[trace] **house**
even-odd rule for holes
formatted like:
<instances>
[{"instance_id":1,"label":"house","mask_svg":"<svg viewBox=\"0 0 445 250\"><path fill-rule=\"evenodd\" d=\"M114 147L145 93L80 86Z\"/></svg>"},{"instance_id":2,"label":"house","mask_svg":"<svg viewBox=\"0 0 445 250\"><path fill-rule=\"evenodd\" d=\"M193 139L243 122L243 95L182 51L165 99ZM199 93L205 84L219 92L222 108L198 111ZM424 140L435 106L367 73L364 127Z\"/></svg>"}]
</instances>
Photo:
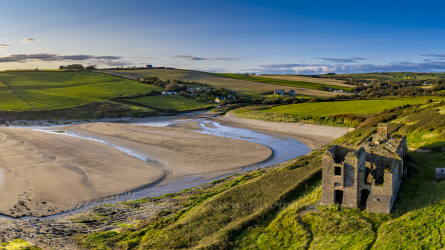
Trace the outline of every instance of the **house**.
<instances>
[{"instance_id":1,"label":"house","mask_svg":"<svg viewBox=\"0 0 445 250\"><path fill-rule=\"evenodd\" d=\"M326 90L330 92L334 91L333 90L333 88L331 87L326 87Z\"/></svg>"},{"instance_id":2,"label":"house","mask_svg":"<svg viewBox=\"0 0 445 250\"><path fill-rule=\"evenodd\" d=\"M163 90L162 95L177 95L177 92L173 91L164 91Z\"/></svg>"},{"instance_id":3,"label":"house","mask_svg":"<svg viewBox=\"0 0 445 250\"><path fill-rule=\"evenodd\" d=\"M294 90L290 90L289 92L288 90L288 95L295 97L295 91Z\"/></svg>"},{"instance_id":4,"label":"house","mask_svg":"<svg viewBox=\"0 0 445 250\"><path fill-rule=\"evenodd\" d=\"M406 136L392 135L388 134L388 125L382 123L378 125L378 133L370 137L360 146L344 145L335 145L327 150L322 157L322 196L320 202L321 205L327 205L340 204L345 207L354 208L366 208L367 212L389 214L393 206L403 178L406 178L407 172L407 168L403 164L403 160L407 153L407 145Z\"/></svg>"},{"instance_id":5,"label":"house","mask_svg":"<svg viewBox=\"0 0 445 250\"><path fill-rule=\"evenodd\" d=\"M225 97L221 96L218 96L217 98L216 96L215 103L222 103L226 100Z\"/></svg>"},{"instance_id":6,"label":"house","mask_svg":"<svg viewBox=\"0 0 445 250\"><path fill-rule=\"evenodd\" d=\"M285 95L285 93L284 89L275 89L274 91L274 95Z\"/></svg>"},{"instance_id":7,"label":"house","mask_svg":"<svg viewBox=\"0 0 445 250\"><path fill-rule=\"evenodd\" d=\"M154 67L151 65L146 65L147 70L148 69L152 69Z\"/></svg>"}]
</instances>

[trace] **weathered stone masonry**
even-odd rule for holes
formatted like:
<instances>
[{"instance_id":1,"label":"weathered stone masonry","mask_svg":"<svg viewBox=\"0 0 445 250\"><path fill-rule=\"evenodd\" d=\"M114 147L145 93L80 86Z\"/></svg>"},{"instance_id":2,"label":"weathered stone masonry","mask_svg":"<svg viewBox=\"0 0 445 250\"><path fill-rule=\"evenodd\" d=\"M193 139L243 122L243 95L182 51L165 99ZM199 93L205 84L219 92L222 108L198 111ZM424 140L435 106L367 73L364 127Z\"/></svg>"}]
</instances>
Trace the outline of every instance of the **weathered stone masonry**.
<instances>
[{"instance_id":1,"label":"weathered stone masonry","mask_svg":"<svg viewBox=\"0 0 445 250\"><path fill-rule=\"evenodd\" d=\"M323 156L323 162L322 171L323 175L322 184L322 192L321 205L341 204L346 207L355 208L366 207L368 212L389 214L392 208L402 180L406 175L406 168L403 167L403 159L407 152L406 141L406 137L397 135L389 136L387 124L378 124L378 133L369 138L360 146L356 146L348 145L344 146L336 145L327 150Z\"/></svg>"}]
</instances>

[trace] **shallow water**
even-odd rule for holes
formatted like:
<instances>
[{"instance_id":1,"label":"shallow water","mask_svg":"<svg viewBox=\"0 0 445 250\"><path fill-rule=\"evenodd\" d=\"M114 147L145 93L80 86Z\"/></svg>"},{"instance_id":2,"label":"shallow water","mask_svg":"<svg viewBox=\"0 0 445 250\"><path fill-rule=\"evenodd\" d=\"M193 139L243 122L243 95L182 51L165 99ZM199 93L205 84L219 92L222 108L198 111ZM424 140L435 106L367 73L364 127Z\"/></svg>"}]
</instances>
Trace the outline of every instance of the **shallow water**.
<instances>
[{"instance_id":1,"label":"shallow water","mask_svg":"<svg viewBox=\"0 0 445 250\"><path fill-rule=\"evenodd\" d=\"M308 146L294 139L271 133L268 134L248 129L226 126L217 122L203 119L181 119L166 121L147 121L143 119L132 119L129 124L147 126L165 127L175 123L191 121L199 121L199 125L202 130L197 132L218 136L249 141L257 143L271 148L275 155L270 159L262 163L245 167L242 171L263 167L271 166L309 153L310 149ZM83 212L92 207L99 204L120 202L126 200L139 199L145 197L158 197L168 193L178 192L184 189L190 188L204 184L214 180L226 177L236 172L209 179L205 179L198 176L188 178L168 184L162 183L143 188L120 195L110 197L106 201L87 204L83 204L81 208L68 212L45 217L43 219L56 219ZM141 154L132 150L118 146L101 139L91 137L87 137L74 133L62 133L71 136L79 137L108 145L144 161L150 161L150 156ZM32 127L32 129L53 133L48 127ZM34 217L28 216L20 219L30 219ZM6 216L0 216L4 218L11 218Z\"/></svg>"}]
</instances>

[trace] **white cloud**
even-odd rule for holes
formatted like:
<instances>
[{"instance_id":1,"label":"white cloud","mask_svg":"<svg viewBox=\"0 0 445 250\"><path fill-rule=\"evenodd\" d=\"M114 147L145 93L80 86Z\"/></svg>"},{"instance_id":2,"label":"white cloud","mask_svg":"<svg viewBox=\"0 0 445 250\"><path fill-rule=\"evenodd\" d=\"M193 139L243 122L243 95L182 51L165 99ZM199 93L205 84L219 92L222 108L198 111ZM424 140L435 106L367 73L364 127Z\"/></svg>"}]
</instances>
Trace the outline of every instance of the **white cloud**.
<instances>
[{"instance_id":1,"label":"white cloud","mask_svg":"<svg viewBox=\"0 0 445 250\"><path fill-rule=\"evenodd\" d=\"M44 41L42 39L38 40L33 38L26 38L22 39L22 42L26 43L31 42L39 42Z\"/></svg>"}]
</instances>

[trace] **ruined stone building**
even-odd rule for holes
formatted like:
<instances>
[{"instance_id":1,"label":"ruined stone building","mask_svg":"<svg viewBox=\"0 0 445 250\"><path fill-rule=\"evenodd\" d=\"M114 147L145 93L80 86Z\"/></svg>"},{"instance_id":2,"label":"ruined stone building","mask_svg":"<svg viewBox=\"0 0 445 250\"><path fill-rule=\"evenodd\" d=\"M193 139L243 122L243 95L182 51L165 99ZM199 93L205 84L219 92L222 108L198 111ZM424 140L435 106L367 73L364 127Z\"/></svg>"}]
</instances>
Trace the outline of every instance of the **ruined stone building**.
<instances>
[{"instance_id":1,"label":"ruined stone building","mask_svg":"<svg viewBox=\"0 0 445 250\"><path fill-rule=\"evenodd\" d=\"M343 206L351 208L366 208L368 212L389 214L392 208L402 180L406 175L406 168L403 167L403 159L407 152L406 136L394 135L388 135L388 124L378 124L378 132L369 138L360 146L345 145L345 146L336 145L330 148L324 153L322 161L322 197L320 203L322 205L342 204Z\"/></svg>"}]
</instances>

